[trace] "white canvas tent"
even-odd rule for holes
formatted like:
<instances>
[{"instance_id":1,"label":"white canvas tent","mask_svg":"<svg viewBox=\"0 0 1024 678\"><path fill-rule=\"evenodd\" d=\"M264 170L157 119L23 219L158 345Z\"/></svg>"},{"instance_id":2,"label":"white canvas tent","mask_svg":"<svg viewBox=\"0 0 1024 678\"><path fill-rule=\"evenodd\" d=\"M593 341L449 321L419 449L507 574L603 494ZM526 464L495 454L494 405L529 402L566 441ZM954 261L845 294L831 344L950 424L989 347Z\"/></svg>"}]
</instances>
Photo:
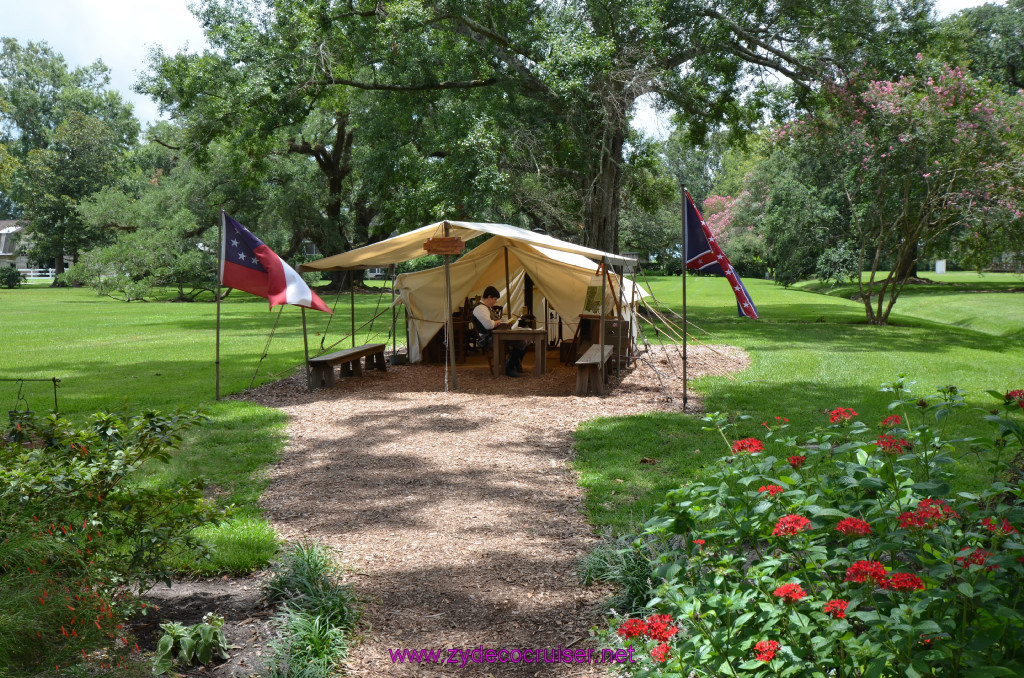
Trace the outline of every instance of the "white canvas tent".
<instances>
[{"instance_id":1,"label":"white canvas tent","mask_svg":"<svg viewBox=\"0 0 1024 678\"><path fill-rule=\"evenodd\" d=\"M358 249L301 265L299 271L347 270L390 265L424 256L423 244L429 237L460 236L464 241L488 232L494 236L449 265L449 304L445 303L445 266L398 275L395 286L408 314L409 360L415 362L421 359L423 349L447 321L447 309L457 308L465 298L480 295L486 286L492 285L502 291L501 305L518 310L524 303L525 276L529 275L534 284L534 308L543 300L562 317L567 332L572 336L591 284L602 286L602 277L594 277L600 260L610 264L633 264L633 259L603 252L504 224L449 221L434 224ZM607 315L621 307L623 320L630 320L628 311L647 293L629 281L608 276L604 306Z\"/></svg>"}]
</instances>

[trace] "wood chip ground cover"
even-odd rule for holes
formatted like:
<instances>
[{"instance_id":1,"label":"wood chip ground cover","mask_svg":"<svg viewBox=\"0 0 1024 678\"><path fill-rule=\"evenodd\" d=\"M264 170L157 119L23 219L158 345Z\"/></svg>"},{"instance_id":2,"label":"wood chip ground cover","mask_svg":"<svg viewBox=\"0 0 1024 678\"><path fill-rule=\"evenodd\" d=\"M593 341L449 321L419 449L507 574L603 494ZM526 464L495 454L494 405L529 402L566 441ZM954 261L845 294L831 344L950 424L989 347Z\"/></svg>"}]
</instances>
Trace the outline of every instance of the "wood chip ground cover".
<instances>
[{"instance_id":1,"label":"wood chip ground cover","mask_svg":"<svg viewBox=\"0 0 1024 678\"><path fill-rule=\"evenodd\" d=\"M646 364L622 374L605 397L575 397L575 370L549 355L549 372L541 377L492 378L482 358L458 368L459 390L443 393L444 373L441 366L398 366L345 380L332 389L306 393L304 372L247 393L243 398L287 412L289 442L281 461L269 471L271 482L260 503L272 525L288 540L314 539L333 547L365 605L362 627L345 669L348 676L410 675L581 676L607 675L604 667L575 664L472 664L466 666L393 663L388 650L432 648L596 648L590 629L602 623L598 603L609 592L599 587L581 587L576 573L578 560L599 542L582 514L583 494L569 465L576 426L587 418L634 414L654 410L680 411L681 355L674 349L656 349L648 356L675 398L667 401L655 372ZM739 371L749 363L745 353L732 347L690 347L689 377Z\"/></svg>"}]
</instances>

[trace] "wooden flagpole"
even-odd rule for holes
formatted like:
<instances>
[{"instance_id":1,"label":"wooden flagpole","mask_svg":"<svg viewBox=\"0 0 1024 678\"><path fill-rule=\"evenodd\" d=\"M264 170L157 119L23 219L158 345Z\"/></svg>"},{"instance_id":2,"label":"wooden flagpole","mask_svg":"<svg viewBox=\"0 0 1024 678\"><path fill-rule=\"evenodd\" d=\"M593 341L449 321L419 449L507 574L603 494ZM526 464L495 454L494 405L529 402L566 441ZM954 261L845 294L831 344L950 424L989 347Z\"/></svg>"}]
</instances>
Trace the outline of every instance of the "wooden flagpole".
<instances>
[{"instance_id":1,"label":"wooden flagpole","mask_svg":"<svg viewBox=\"0 0 1024 678\"><path fill-rule=\"evenodd\" d=\"M215 400L219 401L220 397L219 387L220 373L219 345L220 337L221 295L221 282L223 275L223 267L225 252L226 225L225 212L221 206L220 213L219 256L217 278L217 285L216 300L217 304L216 319L215 379Z\"/></svg>"},{"instance_id":2,"label":"wooden flagpole","mask_svg":"<svg viewBox=\"0 0 1024 678\"><path fill-rule=\"evenodd\" d=\"M309 362L309 357L307 331L306 318L306 307L300 307L301 311L303 334L304 343L305 365L307 380L307 385L309 392L313 391L310 367Z\"/></svg>"},{"instance_id":3,"label":"wooden flagpole","mask_svg":"<svg viewBox=\"0 0 1024 678\"><path fill-rule=\"evenodd\" d=\"M687 368L688 360L687 349L688 345L687 338L688 331L687 318L687 295L686 291L687 279L687 237L688 215L688 196L685 185L681 183L681 193L683 214L682 219L681 259L682 267L682 304L683 326L683 404L685 413L688 397L688 381Z\"/></svg>"}]
</instances>

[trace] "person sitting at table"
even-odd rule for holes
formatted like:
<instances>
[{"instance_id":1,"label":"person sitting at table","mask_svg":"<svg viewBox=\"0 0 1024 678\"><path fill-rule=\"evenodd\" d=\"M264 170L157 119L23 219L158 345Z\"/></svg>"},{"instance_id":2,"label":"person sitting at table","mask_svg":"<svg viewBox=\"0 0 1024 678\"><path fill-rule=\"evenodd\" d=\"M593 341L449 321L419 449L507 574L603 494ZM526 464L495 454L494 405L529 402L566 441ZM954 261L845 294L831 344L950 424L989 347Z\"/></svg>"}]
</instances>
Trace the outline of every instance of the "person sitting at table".
<instances>
[{"instance_id":1,"label":"person sitting at table","mask_svg":"<svg viewBox=\"0 0 1024 678\"><path fill-rule=\"evenodd\" d=\"M492 286L488 286L484 291L480 303L473 309L472 316L473 323L480 337L480 346L486 350L490 350L493 330L507 328L508 324L497 321L491 317L491 310L497 302L500 296L498 290ZM526 351L525 341L511 341L506 343L510 348L509 356L505 364L505 375L511 377L517 377L523 374L521 359Z\"/></svg>"}]
</instances>

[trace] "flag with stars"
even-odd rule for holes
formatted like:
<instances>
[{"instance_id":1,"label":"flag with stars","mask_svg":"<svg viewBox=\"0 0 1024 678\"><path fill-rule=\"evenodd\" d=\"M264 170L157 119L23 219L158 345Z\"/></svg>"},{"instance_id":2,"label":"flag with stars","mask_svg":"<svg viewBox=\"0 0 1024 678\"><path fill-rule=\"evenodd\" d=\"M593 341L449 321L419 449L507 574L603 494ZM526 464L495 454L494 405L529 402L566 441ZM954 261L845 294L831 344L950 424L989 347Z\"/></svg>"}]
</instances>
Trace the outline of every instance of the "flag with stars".
<instances>
[{"instance_id":1,"label":"flag with stars","mask_svg":"<svg viewBox=\"0 0 1024 678\"><path fill-rule=\"evenodd\" d=\"M726 256L722 251L687 190L686 195L686 268L726 277L732 288L737 301L739 315L757 319L758 312L748 292Z\"/></svg>"},{"instance_id":2,"label":"flag with stars","mask_svg":"<svg viewBox=\"0 0 1024 678\"><path fill-rule=\"evenodd\" d=\"M241 224L222 211L223 222L220 273L221 284L269 299L270 307L285 304L296 305L331 313L330 309L309 287L297 272Z\"/></svg>"}]
</instances>

